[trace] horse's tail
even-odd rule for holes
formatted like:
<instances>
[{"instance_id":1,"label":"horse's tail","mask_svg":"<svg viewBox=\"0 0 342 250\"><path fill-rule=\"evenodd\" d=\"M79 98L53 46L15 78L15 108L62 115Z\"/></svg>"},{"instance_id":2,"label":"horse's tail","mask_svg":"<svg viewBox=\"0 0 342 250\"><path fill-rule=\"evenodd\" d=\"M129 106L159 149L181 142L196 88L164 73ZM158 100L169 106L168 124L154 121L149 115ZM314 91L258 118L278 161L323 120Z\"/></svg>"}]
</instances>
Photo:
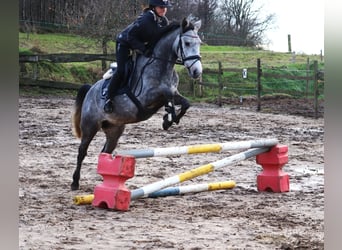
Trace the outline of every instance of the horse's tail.
<instances>
[{"instance_id":1,"label":"horse's tail","mask_svg":"<svg viewBox=\"0 0 342 250\"><path fill-rule=\"evenodd\" d=\"M81 112L84 99L87 93L91 87L92 86L88 84L84 84L78 91L75 102L73 116L72 114L73 133L77 138L81 138L81 129L80 125L81 117Z\"/></svg>"}]
</instances>

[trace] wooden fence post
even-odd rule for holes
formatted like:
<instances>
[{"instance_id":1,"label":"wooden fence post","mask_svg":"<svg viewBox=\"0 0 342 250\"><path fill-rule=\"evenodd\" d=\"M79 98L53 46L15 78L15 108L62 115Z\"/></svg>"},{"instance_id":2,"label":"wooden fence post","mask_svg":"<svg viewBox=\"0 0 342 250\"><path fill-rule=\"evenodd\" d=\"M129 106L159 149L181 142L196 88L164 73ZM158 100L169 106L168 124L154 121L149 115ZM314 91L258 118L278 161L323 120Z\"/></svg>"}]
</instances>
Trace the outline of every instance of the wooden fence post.
<instances>
[{"instance_id":1,"label":"wooden fence post","mask_svg":"<svg viewBox=\"0 0 342 250\"><path fill-rule=\"evenodd\" d=\"M193 97L195 97L195 85L197 80L190 80L190 84L188 85L190 85L189 89L190 87L190 92L191 92Z\"/></svg>"},{"instance_id":2,"label":"wooden fence post","mask_svg":"<svg viewBox=\"0 0 342 250\"><path fill-rule=\"evenodd\" d=\"M34 67L33 68L33 79L36 80L38 79L39 71L38 62L33 63Z\"/></svg>"},{"instance_id":3,"label":"wooden fence post","mask_svg":"<svg viewBox=\"0 0 342 250\"><path fill-rule=\"evenodd\" d=\"M316 59L314 62L314 102L315 116L316 120L318 117L318 63Z\"/></svg>"},{"instance_id":4,"label":"wooden fence post","mask_svg":"<svg viewBox=\"0 0 342 250\"><path fill-rule=\"evenodd\" d=\"M306 99L308 99L309 85L310 80L308 78L306 81L306 90L305 95ZM308 56L307 61L306 72L306 76L309 78L310 67L309 58Z\"/></svg>"},{"instance_id":5,"label":"wooden fence post","mask_svg":"<svg viewBox=\"0 0 342 250\"><path fill-rule=\"evenodd\" d=\"M222 63L220 62L218 62L219 69L218 73L219 89L218 104L220 108L222 105L222 94L223 86L222 77L223 73L222 68Z\"/></svg>"},{"instance_id":6,"label":"wooden fence post","mask_svg":"<svg viewBox=\"0 0 342 250\"><path fill-rule=\"evenodd\" d=\"M203 97L203 90L204 88L203 83L203 79L201 74L200 80L199 89L199 93L200 97Z\"/></svg>"},{"instance_id":7,"label":"wooden fence post","mask_svg":"<svg viewBox=\"0 0 342 250\"><path fill-rule=\"evenodd\" d=\"M203 82L202 75L201 75L199 80L198 83L198 93L199 97L203 97ZM194 89L194 91L194 97L196 94Z\"/></svg>"},{"instance_id":8,"label":"wooden fence post","mask_svg":"<svg viewBox=\"0 0 342 250\"><path fill-rule=\"evenodd\" d=\"M32 57L33 61L33 73L32 78L35 80L37 80L39 75L39 70L38 61L39 61L37 56L34 56Z\"/></svg>"},{"instance_id":9,"label":"wooden fence post","mask_svg":"<svg viewBox=\"0 0 342 250\"><path fill-rule=\"evenodd\" d=\"M261 73L262 75L261 62L259 57L257 60L257 111L260 111L261 109Z\"/></svg>"},{"instance_id":10,"label":"wooden fence post","mask_svg":"<svg viewBox=\"0 0 342 250\"><path fill-rule=\"evenodd\" d=\"M288 34L288 52L291 53L292 52L291 43L291 36L292 35Z\"/></svg>"}]
</instances>

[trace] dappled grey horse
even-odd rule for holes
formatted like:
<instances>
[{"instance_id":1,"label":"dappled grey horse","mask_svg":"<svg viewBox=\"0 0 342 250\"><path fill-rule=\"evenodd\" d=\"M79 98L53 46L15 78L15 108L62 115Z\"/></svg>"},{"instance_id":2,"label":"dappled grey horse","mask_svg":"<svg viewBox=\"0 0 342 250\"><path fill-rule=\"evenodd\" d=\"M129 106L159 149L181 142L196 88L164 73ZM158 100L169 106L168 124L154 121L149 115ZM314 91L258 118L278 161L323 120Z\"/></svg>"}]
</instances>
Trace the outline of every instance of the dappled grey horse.
<instances>
[{"instance_id":1,"label":"dappled grey horse","mask_svg":"<svg viewBox=\"0 0 342 250\"><path fill-rule=\"evenodd\" d=\"M101 152L112 153L116 147L118 141L124 130L126 124L135 123L149 119L154 114L162 107L165 106L166 113L163 118L163 128L166 130L174 123L178 124L181 117L182 117L191 104L177 91L178 81L178 76L174 68L175 64L182 64L186 67L191 78L196 79L202 74L202 65L200 59L200 47L201 41L197 33L201 25L201 21L191 22L184 18L179 28L172 31L164 35L157 43L151 57L146 57L141 55L136 58L134 69L130 74L129 84L129 89L122 90L120 94L114 97L113 102L114 109L112 113L108 114L103 111L105 100L103 91L107 81L103 78L92 85L84 84L79 90L76 98L73 116L73 130L76 137L81 138L81 142L79 146L77 160L77 165L73 175L73 181L71 185L71 190L77 190L79 186L80 172L82 163L87 153L88 147L91 142L98 131L102 129L106 136L106 141ZM176 110L174 106L181 106Z\"/></svg>"}]
</instances>

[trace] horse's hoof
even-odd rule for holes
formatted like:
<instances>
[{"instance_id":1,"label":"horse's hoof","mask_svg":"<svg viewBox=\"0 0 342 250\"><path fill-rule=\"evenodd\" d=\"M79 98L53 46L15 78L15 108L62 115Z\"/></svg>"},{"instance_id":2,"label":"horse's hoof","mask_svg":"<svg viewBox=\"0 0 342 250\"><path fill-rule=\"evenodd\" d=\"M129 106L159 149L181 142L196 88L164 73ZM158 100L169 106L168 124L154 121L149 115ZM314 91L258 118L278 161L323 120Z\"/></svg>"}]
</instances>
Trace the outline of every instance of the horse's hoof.
<instances>
[{"instance_id":1,"label":"horse's hoof","mask_svg":"<svg viewBox=\"0 0 342 250\"><path fill-rule=\"evenodd\" d=\"M169 126L170 128L172 124L172 122L169 122L164 120L163 124L162 125L164 130L168 130Z\"/></svg>"},{"instance_id":2,"label":"horse's hoof","mask_svg":"<svg viewBox=\"0 0 342 250\"><path fill-rule=\"evenodd\" d=\"M165 114L163 117L163 123L162 125L164 130L168 130L169 126L170 128L173 122L171 120L171 123L168 119L168 114Z\"/></svg>"},{"instance_id":3,"label":"horse's hoof","mask_svg":"<svg viewBox=\"0 0 342 250\"><path fill-rule=\"evenodd\" d=\"M73 190L74 191L79 189L79 185L77 184L72 183L71 186L71 190Z\"/></svg>"}]
</instances>

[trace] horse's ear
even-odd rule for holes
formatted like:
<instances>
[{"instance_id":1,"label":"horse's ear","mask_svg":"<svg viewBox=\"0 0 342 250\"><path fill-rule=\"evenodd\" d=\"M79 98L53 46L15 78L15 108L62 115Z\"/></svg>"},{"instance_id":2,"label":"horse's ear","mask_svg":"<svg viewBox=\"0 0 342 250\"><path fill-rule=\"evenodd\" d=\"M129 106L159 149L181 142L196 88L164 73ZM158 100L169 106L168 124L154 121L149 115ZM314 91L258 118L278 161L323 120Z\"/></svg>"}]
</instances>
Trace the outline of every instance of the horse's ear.
<instances>
[{"instance_id":1,"label":"horse's ear","mask_svg":"<svg viewBox=\"0 0 342 250\"><path fill-rule=\"evenodd\" d=\"M189 23L187 19L188 18L183 18L182 22L182 26L181 24L183 33L186 28L187 26L188 28Z\"/></svg>"},{"instance_id":2,"label":"horse's ear","mask_svg":"<svg viewBox=\"0 0 342 250\"><path fill-rule=\"evenodd\" d=\"M201 24L201 20L199 20L195 22L194 25L195 31L198 32L199 28L200 30Z\"/></svg>"}]
</instances>

